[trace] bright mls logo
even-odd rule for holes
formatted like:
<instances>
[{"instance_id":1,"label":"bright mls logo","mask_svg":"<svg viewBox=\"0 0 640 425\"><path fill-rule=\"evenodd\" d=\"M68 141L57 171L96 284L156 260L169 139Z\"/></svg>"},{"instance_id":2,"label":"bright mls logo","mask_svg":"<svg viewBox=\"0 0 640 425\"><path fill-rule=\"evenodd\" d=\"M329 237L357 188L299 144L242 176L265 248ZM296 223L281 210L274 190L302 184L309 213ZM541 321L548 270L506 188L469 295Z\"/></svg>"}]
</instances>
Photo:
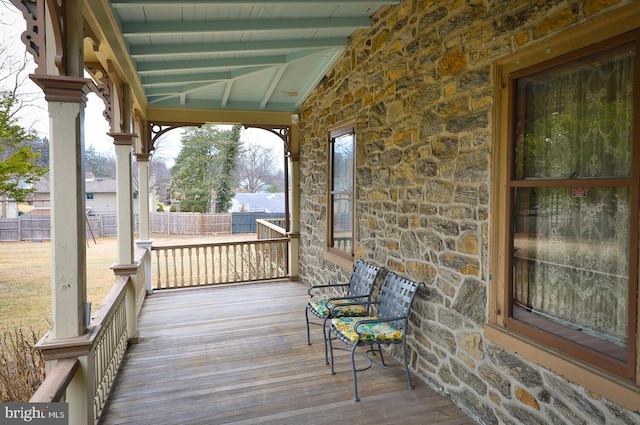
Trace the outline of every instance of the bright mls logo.
<instances>
[{"instance_id":1,"label":"bright mls logo","mask_svg":"<svg viewBox=\"0 0 640 425\"><path fill-rule=\"evenodd\" d=\"M68 425L68 403L0 403L0 425L30 424L39 425Z\"/></svg>"}]
</instances>

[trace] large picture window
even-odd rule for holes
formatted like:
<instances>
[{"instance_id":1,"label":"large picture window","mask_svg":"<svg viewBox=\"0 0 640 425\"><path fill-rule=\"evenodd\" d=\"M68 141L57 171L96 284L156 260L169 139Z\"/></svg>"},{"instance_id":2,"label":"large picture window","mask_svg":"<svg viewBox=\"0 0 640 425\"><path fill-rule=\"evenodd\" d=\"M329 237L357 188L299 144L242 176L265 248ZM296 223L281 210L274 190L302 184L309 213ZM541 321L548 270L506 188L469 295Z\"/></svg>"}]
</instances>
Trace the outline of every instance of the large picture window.
<instances>
[{"instance_id":1,"label":"large picture window","mask_svg":"<svg viewBox=\"0 0 640 425\"><path fill-rule=\"evenodd\" d=\"M501 145L509 164L505 173L504 203L507 213L497 237L504 248L506 265L502 270L505 311L502 323L508 328L568 354L630 379L635 379L638 271L638 196L640 167L638 146L639 74L638 44L640 35L637 31L554 59L511 72L507 86L509 109L505 143Z\"/></svg>"},{"instance_id":2,"label":"large picture window","mask_svg":"<svg viewBox=\"0 0 640 425\"><path fill-rule=\"evenodd\" d=\"M329 190L328 221L329 227L328 250L349 259L353 258L353 245L354 197L354 167L355 161L354 157L356 137L354 126L345 126L330 132L329 144L330 166L329 174L330 184Z\"/></svg>"}]
</instances>

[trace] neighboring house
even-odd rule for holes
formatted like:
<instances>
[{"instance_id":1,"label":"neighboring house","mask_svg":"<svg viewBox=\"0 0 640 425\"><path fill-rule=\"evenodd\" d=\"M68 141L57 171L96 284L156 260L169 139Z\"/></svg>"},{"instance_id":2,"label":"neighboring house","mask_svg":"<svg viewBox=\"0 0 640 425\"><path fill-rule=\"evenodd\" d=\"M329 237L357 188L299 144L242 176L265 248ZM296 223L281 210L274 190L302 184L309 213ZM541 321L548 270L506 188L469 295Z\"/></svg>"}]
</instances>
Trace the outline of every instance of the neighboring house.
<instances>
[{"instance_id":1,"label":"neighboring house","mask_svg":"<svg viewBox=\"0 0 640 425\"><path fill-rule=\"evenodd\" d=\"M17 218L19 214L19 207L17 202L13 200L7 199L0 199L0 218Z\"/></svg>"},{"instance_id":2,"label":"neighboring house","mask_svg":"<svg viewBox=\"0 0 640 425\"><path fill-rule=\"evenodd\" d=\"M117 183L115 179L107 178L94 178L92 174L87 174L87 178L85 180L85 202L90 215L98 215L102 213L112 213L116 212L116 205L117 199L116 195Z\"/></svg>"},{"instance_id":3,"label":"neighboring house","mask_svg":"<svg viewBox=\"0 0 640 425\"><path fill-rule=\"evenodd\" d=\"M285 213L285 200L284 193L237 193L232 201L232 206L229 212L254 212L277 213Z\"/></svg>"},{"instance_id":4,"label":"neighboring house","mask_svg":"<svg viewBox=\"0 0 640 425\"><path fill-rule=\"evenodd\" d=\"M86 173L85 182L85 205L89 215L111 214L116 213L116 193L117 183L115 179L95 177L92 173ZM50 208L50 182L48 177L43 177L36 185L36 191L28 196L28 201L34 205L34 209L45 208ZM134 202L134 213L138 214L139 208L139 204L137 201L137 191L133 193ZM155 206L155 203L150 204Z\"/></svg>"}]
</instances>

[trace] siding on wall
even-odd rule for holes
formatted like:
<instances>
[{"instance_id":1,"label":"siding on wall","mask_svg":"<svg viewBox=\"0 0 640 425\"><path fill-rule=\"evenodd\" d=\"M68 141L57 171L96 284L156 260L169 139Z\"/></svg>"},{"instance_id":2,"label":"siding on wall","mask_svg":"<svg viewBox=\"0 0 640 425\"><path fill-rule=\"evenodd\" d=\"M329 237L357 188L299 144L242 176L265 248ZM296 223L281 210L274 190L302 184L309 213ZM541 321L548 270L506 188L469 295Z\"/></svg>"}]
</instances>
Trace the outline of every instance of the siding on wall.
<instances>
[{"instance_id":1,"label":"siding on wall","mask_svg":"<svg viewBox=\"0 0 640 425\"><path fill-rule=\"evenodd\" d=\"M388 6L374 16L372 29L354 34L345 53L301 107L300 178L301 207L300 224L300 279L310 286L346 278L346 272L323 258L326 243L327 163L327 131L332 125L355 118L357 125L357 153L356 255L429 285L427 290L415 303L409 347L412 368L423 379L447 395L481 423L545 424L568 423L640 423L639 414L608 401L605 394L591 392L485 339L483 329L487 316L491 156L492 137L493 65L494 61L571 27L585 23L633 1L595 0L539 1L403 1L397 6Z\"/></svg>"}]
</instances>

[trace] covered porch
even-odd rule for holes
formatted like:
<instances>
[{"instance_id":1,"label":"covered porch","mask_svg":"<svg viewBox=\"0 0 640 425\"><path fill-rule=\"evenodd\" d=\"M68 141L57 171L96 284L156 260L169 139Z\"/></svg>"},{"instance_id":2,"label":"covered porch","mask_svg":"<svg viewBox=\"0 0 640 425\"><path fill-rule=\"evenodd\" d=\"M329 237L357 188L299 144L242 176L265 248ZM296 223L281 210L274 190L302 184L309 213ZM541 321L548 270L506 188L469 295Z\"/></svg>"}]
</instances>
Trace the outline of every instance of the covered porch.
<instances>
[{"instance_id":1,"label":"covered porch","mask_svg":"<svg viewBox=\"0 0 640 425\"><path fill-rule=\"evenodd\" d=\"M361 402L353 403L351 371L347 353L338 353L335 376L330 375L328 366L324 366L324 354L319 329L314 329L311 347L306 344L303 313L307 299L306 288L300 283L282 280L183 290L158 291L144 301L139 322L140 340L127 351L100 421L102 425L125 424L305 424L427 423L437 425L470 425L475 423L447 398L435 392L419 379L415 379L415 390L408 390L404 374L375 367L358 375Z\"/></svg>"},{"instance_id":2,"label":"covered porch","mask_svg":"<svg viewBox=\"0 0 640 425\"><path fill-rule=\"evenodd\" d=\"M50 114L52 221L52 332L38 344L50 367L47 379L31 401L68 401L71 423L216 423L286 423L361 422L472 423L448 402L434 395L427 381L481 423L640 423L640 365L638 361L637 220L608 220L616 235L631 235L626 302L617 309L626 319L626 358L614 358L603 352L593 356L581 341L562 341L565 325L554 331L533 328L514 317L511 275L513 203L507 189L533 185L508 178L517 121L516 74L532 77L534 70L559 74L584 58L595 61L612 46L618 46L633 66L622 91L632 99L619 117L629 131L629 157L637 158L640 2L634 0L549 2L378 0L10 0L23 12L28 27L22 38L38 65L32 78L44 91ZM159 138L171 129L205 124L234 124L262 128L280 136L285 146L286 218L265 240L250 246L153 247L148 214L141 214L139 234L132 227L132 154L138 161L140 211L148 211L149 165ZM427 284L427 291L416 298L408 347L417 388L409 392L400 376L376 370L363 374L361 403L352 402L350 375L341 358L337 376L331 376L322 363L321 344L306 347L302 330L305 287L344 279L355 259L364 258ZM118 253L114 263L115 285L97 314L91 315L86 294L83 109L90 90L102 97L117 160ZM627 178L613 179L630 194L619 210L638 212L638 161L634 160ZM582 187L571 168L558 179L558 188ZM241 271L218 260L263 261ZM223 273L228 283L256 282L217 288ZM593 318L604 317L598 304L592 305ZM574 199L586 191L564 191ZM246 270L273 273L244 276ZM607 177L589 183L600 188Z\"/></svg>"}]
</instances>

